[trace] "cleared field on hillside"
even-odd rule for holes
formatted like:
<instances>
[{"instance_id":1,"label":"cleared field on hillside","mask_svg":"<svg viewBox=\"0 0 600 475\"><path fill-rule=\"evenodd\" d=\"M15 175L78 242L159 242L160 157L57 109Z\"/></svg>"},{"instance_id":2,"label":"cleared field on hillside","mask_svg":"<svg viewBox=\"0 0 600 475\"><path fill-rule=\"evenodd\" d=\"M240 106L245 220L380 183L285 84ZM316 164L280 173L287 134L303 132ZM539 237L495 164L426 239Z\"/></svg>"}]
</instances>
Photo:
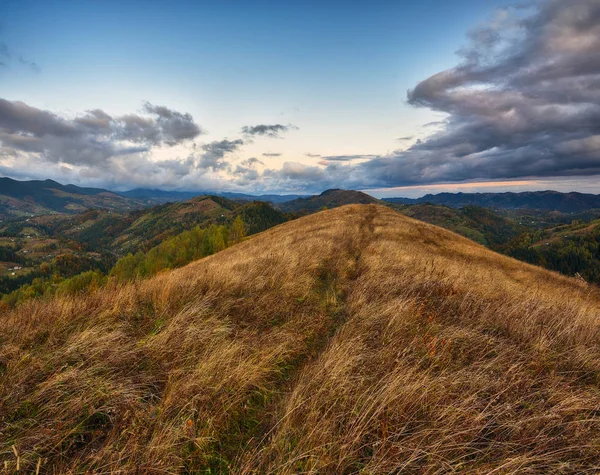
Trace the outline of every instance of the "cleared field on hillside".
<instances>
[{"instance_id":1,"label":"cleared field on hillside","mask_svg":"<svg viewBox=\"0 0 600 475\"><path fill-rule=\"evenodd\" d=\"M42 473L94 472L283 474L306 473L346 474L411 473L597 473L600 469L600 296L597 288L493 253L467 239L376 205L354 205L326 211L275 227L220 253L140 283L103 289L86 296L28 302L14 310L0 309L0 466Z\"/></svg>"}]
</instances>

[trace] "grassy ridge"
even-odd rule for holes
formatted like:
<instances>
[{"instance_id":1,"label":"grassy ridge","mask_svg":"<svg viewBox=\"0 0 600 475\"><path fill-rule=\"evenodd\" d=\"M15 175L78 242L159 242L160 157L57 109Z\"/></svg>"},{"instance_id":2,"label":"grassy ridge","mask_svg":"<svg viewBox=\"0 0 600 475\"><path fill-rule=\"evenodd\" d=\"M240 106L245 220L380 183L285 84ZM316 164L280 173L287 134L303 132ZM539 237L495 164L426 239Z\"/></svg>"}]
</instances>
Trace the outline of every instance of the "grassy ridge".
<instances>
[{"instance_id":1,"label":"grassy ridge","mask_svg":"<svg viewBox=\"0 0 600 475\"><path fill-rule=\"evenodd\" d=\"M121 471L147 473L449 473L592 473L600 465L600 297L597 290L577 281L501 256L450 232L402 216L386 207L349 206L312 215L277 227L215 255L144 281L46 301L29 301L0 317L0 462L34 472L38 463L47 473Z\"/></svg>"}]
</instances>

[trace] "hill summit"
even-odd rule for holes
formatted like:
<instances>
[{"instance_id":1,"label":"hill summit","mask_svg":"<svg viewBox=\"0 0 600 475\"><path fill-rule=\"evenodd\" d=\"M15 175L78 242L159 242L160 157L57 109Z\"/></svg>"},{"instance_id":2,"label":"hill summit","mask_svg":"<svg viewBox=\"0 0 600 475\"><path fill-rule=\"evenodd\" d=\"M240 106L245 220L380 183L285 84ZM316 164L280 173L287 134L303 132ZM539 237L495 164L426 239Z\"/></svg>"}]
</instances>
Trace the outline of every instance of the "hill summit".
<instances>
[{"instance_id":1,"label":"hill summit","mask_svg":"<svg viewBox=\"0 0 600 475\"><path fill-rule=\"evenodd\" d=\"M80 296L31 301L0 313L0 457L8 469L54 473L87 472L285 474L308 473L590 473L600 465L600 297L596 287L500 256L467 239L376 205L353 205L329 210L276 226L222 252L167 273L128 285L114 285Z\"/></svg>"},{"instance_id":2,"label":"hill summit","mask_svg":"<svg viewBox=\"0 0 600 475\"><path fill-rule=\"evenodd\" d=\"M333 208L350 204L374 204L381 203L379 200L363 192L353 190L333 189L323 191L320 195L316 195L305 198L300 198L286 202L280 205L281 210L292 212L296 211L311 212L319 211L323 208Z\"/></svg>"}]
</instances>

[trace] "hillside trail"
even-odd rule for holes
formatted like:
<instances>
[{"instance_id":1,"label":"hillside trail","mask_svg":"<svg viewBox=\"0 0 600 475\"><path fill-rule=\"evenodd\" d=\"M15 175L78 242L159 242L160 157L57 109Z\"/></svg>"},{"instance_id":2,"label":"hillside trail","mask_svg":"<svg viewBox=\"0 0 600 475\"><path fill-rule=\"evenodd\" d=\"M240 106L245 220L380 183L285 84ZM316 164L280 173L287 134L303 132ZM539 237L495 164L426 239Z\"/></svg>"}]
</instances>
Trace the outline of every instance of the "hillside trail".
<instances>
[{"instance_id":1,"label":"hillside trail","mask_svg":"<svg viewBox=\"0 0 600 475\"><path fill-rule=\"evenodd\" d=\"M259 450L278 425L282 422L279 415L302 372L307 370L319 357L348 318L347 301L348 297L352 292L352 288L361 272L363 252L376 237L374 222L377 212L377 206L371 205L364 205L368 212L356 215L359 222L357 236L343 243L342 251L333 252L326 256L319 268L317 281L318 297L322 302L323 312L322 319L327 323L308 348L305 356L301 357L286 369L286 378L274 385L273 390L274 395L265 409L265 413L272 414L270 421L261 428L262 436L258 438L251 434L247 436L241 456ZM346 268L341 269L339 263L347 256Z\"/></svg>"},{"instance_id":2,"label":"hillside trail","mask_svg":"<svg viewBox=\"0 0 600 475\"><path fill-rule=\"evenodd\" d=\"M600 465L600 411L599 376L600 308L598 294L573 281L494 253L462 237L433 226L403 218L380 206L356 208L361 215L359 236L349 248L353 258L349 278L337 283L342 292L334 331L318 348L318 353L295 370L293 382L278 398L271 428L254 447L249 447L237 458L234 473L444 473L458 471L513 473L526 470L530 473L596 473ZM571 302L562 298L569 291Z\"/></svg>"}]
</instances>

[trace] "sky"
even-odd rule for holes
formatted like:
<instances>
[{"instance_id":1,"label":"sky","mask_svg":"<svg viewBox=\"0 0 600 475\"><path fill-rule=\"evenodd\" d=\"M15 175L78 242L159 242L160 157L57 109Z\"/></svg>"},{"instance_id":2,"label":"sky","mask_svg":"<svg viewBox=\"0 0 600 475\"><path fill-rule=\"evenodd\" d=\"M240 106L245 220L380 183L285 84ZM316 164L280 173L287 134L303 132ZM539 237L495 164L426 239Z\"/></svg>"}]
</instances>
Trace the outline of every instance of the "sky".
<instances>
[{"instance_id":1,"label":"sky","mask_svg":"<svg viewBox=\"0 0 600 475\"><path fill-rule=\"evenodd\" d=\"M295 2L241 1L75 1L3 0L0 4L0 175L21 179L54 179L60 182L122 190L139 187L197 191L233 191L249 193L315 193L330 188L362 189L376 196L418 196L444 191L516 191L550 189L600 193L600 0L550 0L530 1L492 0L348 1L328 0Z\"/></svg>"}]
</instances>

